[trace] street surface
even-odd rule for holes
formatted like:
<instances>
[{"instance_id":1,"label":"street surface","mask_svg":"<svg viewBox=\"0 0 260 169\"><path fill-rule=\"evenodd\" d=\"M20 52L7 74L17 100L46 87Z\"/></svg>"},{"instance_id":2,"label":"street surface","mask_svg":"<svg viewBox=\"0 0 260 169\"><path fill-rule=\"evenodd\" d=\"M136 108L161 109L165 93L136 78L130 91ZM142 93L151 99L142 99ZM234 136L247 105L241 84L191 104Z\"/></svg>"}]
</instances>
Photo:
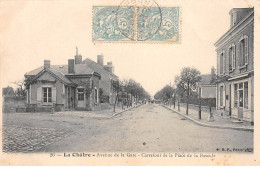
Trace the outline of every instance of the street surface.
<instances>
[{"instance_id":1,"label":"street surface","mask_svg":"<svg viewBox=\"0 0 260 169\"><path fill-rule=\"evenodd\" d=\"M222 129L210 128L199 126L171 111L159 105L153 104L146 104L123 113L123 114L110 118L113 113L77 112L61 112L53 114L37 113L3 113L3 151L8 152L88 152L114 152L118 151L129 152L219 152L223 153L227 148L242 152L248 148L253 148L253 132L227 129Z\"/></svg>"}]
</instances>

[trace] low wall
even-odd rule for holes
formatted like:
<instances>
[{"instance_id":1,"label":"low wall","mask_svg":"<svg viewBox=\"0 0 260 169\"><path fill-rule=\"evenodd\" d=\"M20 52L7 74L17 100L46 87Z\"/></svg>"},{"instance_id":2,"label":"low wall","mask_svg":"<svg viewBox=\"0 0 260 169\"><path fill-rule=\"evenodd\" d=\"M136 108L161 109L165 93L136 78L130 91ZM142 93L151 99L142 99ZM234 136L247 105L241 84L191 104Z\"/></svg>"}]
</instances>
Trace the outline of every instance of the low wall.
<instances>
[{"instance_id":1,"label":"low wall","mask_svg":"<svg viewBox=\"0 0 260 169\"><path fill-rule=\"evenodd\" d=\"M16 108L16 112L20 113L25 112L44 112L51 113L53 111L52 108L53 107L29 107L25 108Z\"/></svg>"}]
</instances>

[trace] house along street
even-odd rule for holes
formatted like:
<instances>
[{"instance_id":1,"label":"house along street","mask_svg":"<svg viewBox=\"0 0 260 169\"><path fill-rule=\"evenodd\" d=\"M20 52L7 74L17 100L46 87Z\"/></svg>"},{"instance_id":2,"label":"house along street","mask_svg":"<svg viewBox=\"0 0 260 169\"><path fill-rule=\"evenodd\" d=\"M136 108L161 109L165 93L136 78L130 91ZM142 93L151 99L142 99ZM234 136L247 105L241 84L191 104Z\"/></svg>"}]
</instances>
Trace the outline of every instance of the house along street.
<instances>
[{"instance_id":1,"label":"house along street","mask_svg":"<svg viewBox=\"0 0 260 169\"><path fill-rule=\"evenodd\" d=\"M139 152L149 156L149 152L173 152L181 156L183 152L219 152L223 153L229 151L242 150L237 152L244 152L243 150L253 147L253 132L247 131L241 131L229 129L223 129L211 128L199 126L171 111L157 104L146 104L125 112L112 118L112 112L108 113L92 112L61 112L52 114L42 113L3 113L3 152L22 152L26 153L35 152L116 152Z\"/></svg>"}]
</instances>

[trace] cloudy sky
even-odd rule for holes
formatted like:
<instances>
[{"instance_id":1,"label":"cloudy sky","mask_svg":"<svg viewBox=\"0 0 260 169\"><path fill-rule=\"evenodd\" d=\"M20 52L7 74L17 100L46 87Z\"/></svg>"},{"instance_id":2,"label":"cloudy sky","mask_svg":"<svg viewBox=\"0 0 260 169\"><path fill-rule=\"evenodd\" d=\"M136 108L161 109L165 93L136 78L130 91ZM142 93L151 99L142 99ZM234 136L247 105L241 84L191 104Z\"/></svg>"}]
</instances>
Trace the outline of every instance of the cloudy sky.
<instances>
[{"instance_id":1,"label":"cloudy sky","mask_svg":"<svg viewBox=\"0 0 260 169\"><path fill-rule=\"evenodd\" d=\"M84 58L89 58L96 61L96 55L103 53L105 62L112 61L115 67L115 73L122 78L132 78L141 83L148 92L153 95L157 91L174 80L175 75L179 73L182 67L189 66L195 67L203 73L209 73L211 67L216 65L216 56L214 44L229 28L230 21L229 14L230 9L236 7L249 7L255 5L248 1L210 0L200 0L196 1L184 0L156 0L159 6L182 6L182 39L181 44L154 44L140 43L136 44L126 43L102 43L94 44L92 41L92 31L91 22L93 5L116 5L120 4L120 0L73 1L67 0L32 0L25 2L11 0L13 1L0 1L0 41L1 87L7 86L10 82L21 79L26 72L43 65L44 59L50 59L52 64L67 64L67 60L74 57L76 45L78 46L79 52Z\"/></svg>"}]
</instances>

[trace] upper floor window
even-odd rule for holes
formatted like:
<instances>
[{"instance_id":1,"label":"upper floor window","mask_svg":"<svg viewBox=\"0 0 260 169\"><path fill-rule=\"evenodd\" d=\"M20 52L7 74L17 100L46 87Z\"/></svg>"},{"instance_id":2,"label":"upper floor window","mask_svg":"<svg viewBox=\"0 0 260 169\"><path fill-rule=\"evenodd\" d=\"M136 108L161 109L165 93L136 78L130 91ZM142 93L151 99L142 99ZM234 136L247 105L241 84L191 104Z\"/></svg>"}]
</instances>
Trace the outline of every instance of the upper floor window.
<instances>
[{"instance_id":1,"label":"upper floor window","mask_svg":"<svg viewBox=\"0 0 260 169\"><path fill-rule=\"evenodd\" d=\"M43 87L43 102L47 103L52 102L52 88L50 87Z\"/></svg>"},{"instance_id":2,"label":"upper floor window","mask_svg":"<svg viewBox=\"0 0 260 169\"><path fill-rule=\"evenodd\" d=\"M221 55L220 53L220 74L224 74L225 70L225 51L222 51Z\"/></svg>"},{"instance_id":3,"label":"upper floor window","mask_svg":"<svg viewBox=\"0 0 260 169\"><path fill-rule=\"evenodd\" d=\"M236 51L235 47L236 47L234 43L230 45L229 50L229 71L234 70L236 65Z\"/></svg>"},{"instance_id":4,"label":"upper floor window","mask_svg":"<svg viewBox=\"0 0 260 169\"><path fill-rule=\"evenodd\" d=\"M247 35L243 35L240 40L239 43L240 49L240 53L239 51L240 55L240 59L239 63L240 61L240 66L243 66L248 64L248 37Z\"/></svg>"}]
</instances>

